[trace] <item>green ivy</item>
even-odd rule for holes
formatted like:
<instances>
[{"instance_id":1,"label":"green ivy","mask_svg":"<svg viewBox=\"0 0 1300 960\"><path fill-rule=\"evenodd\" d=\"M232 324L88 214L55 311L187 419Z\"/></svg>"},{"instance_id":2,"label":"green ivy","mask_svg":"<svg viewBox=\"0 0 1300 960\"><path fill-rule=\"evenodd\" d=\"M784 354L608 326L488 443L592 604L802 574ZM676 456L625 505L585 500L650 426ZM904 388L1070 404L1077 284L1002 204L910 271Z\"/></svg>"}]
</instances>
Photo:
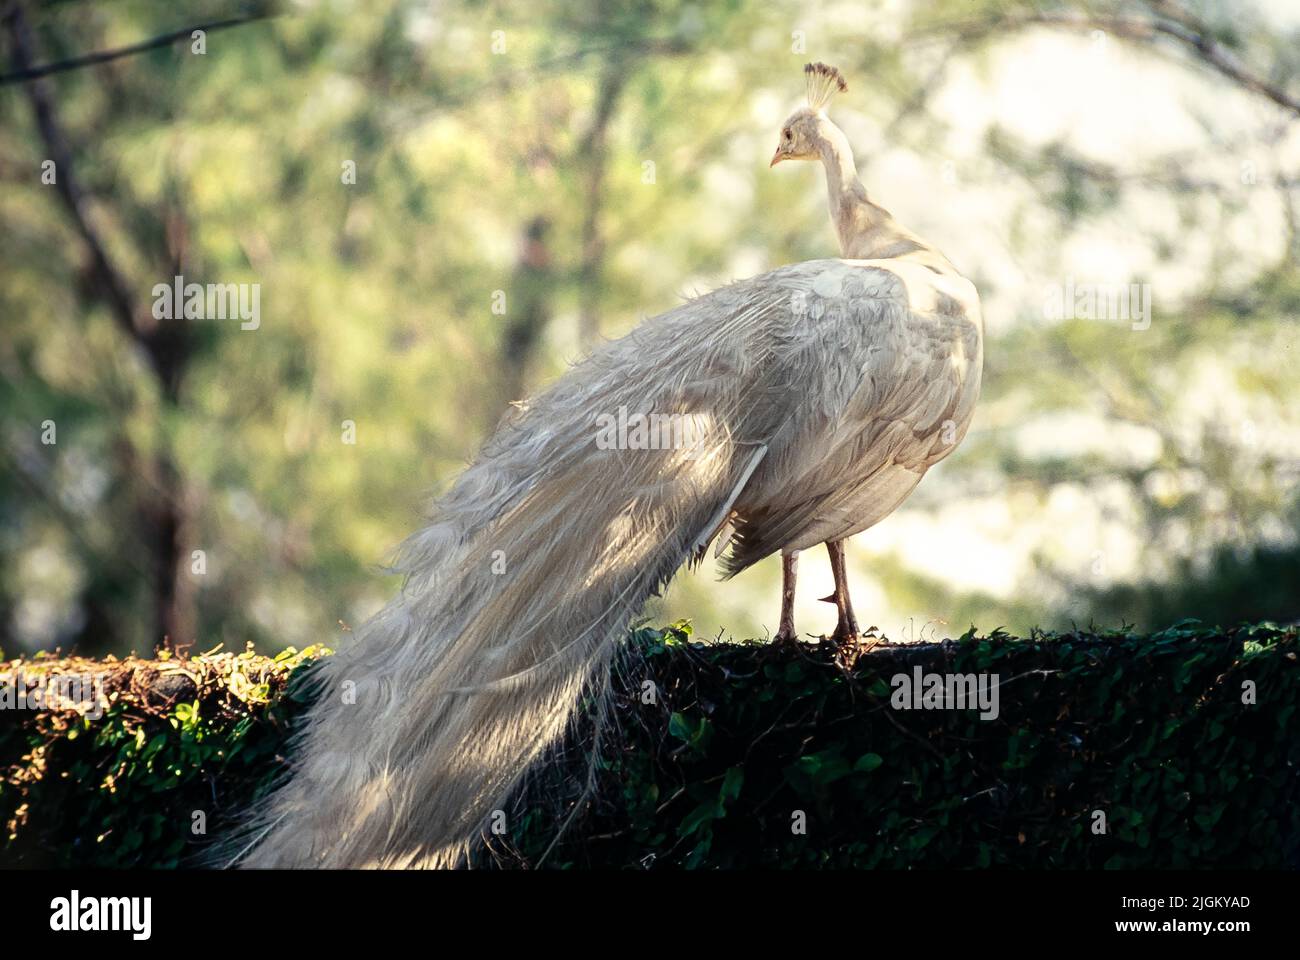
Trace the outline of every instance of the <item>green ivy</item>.
<instances>
[{"instance_id":1,"label":"green ivy","mask_svg":"<svg viewBox=\"0 0 1300 960\"><path fill-rule=\"evenodd\" d=\"M250 653L199 657L187 660L105 662L36 660L20 666L26 674L55 670L108 673L108 700L98 720L74 711L2 711L0 718L0 822L6 829L0 844L0 861L8 865L70 867L174 867L184 865L237 817L239 812L279 771L288 718L303 705L296 680L326 649L310 648L302 653L289 649L273 660ZM154 694L163 667L177 667L167 676L182 677L186 698Z\"/></svg>"},{"instance_id":2,"label":"green ivy","mask_svg":"<svg viewBox=\"0 0 1300 960\"><path fill-rule=\"evenodd\" d=\"M1154 635L1074 633L1016 639L997 632L933 645L883 646L847 665L825 648L784 649L761 644L693 644L684 625L637 631L617 677L615 720L601 737L596 786L588 795L572 789L585 773L579 760L551 766L536 776L517 804L518 829L508 838L490 838L483 865L601 867L981 867L1063 868L1300 867L1300 681L1296 630L1265 623L1221 632L1184 621ZM998 718L982 720L977 710L897 710L890 706L891 678L920 664L927 672L999 675ZM1246 681L1254 685L1256 703L1243 702ZM590 737L590 728L580 725L573 738ZM561 832L573 803L580 810Z\"/></svg>"},{"instance_id":3,"label":"green ivy","mask_svg":"<svg viewBox=\"0 0 1300 960\"><path fill-rule=\"evenodd\" d=\"M1300 867L1300 693L1297 630L1266 623L1220 631L1186 621L1154 635L1081 632L1013 638L996 631L934 645L880 645L849 663L826 647L694 642L686 623L634 630L615 671L613 720L595 740L590 701L558 759L536 770L508 812L506 836L490 835L477 863L492 867L864 868L953 867L1135 868ZM123 674L98 721L67 711L0 711L0 823L7 825L0 860L24 865L170 867L185 864L282 770L290 720L308 701L307 677L318 650L280 656L184 661L193 682L165 703L135 691L151 660L102 665ZM920 666L925 672L999 675L999 716L982 720L977 709L899 710L891 706L892 678ZM36 660L23 667L56 669L57 661ZM193 829L200 812L207 832Z\"/></svg>"}]
</instances>

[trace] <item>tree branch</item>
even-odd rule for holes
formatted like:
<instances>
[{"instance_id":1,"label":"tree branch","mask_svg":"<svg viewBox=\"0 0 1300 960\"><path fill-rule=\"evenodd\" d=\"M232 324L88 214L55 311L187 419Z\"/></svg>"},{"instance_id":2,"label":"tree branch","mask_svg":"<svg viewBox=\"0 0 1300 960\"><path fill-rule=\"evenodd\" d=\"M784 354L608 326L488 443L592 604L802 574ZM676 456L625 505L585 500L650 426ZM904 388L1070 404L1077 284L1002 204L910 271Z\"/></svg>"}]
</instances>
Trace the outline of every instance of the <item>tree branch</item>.
<instances>
[{"instance_id":1,"label":"tree branch","mask_svg":"<svg viewBox=\"0 0 1300 960\"><path fill-rule=\"evenodd\" d=\"M30 81L54 74L123 58L174 44L178 41L190 39L194 31L200 30L209 33L266 19L276 14L268 12L255 12L239 16L183 28L143 41L120 48L95 52L53 63L38 65L27 63L12 72L0 76L0 86ZM18 8L18 3L11 3L5 15L6 20L12 17Z\"/></svg>"},{"instance_id":2,"label":"tree branch","mask_svg":"<svg viewBox=\"0 0 1300 960\"><path fill-rule=\"evenodd\" d=\"M113 263L99 234L73 172L72 152L55 115L54 107L43 84L33 82L24 89L32 106L37 128L50 159L54 161L56 189L90 254L94 273L101 283L113 316L133 340L141 342L141 334L135 323L135 307L127 284ZM12 57L18 73L30 72L36 46L20 3L13 2L6 5L3 20L11 41Z\"/></svg>"},{"instance_id":3,"label":"tree branch","mask_svg":"<svg viewBox=\"0 0 1300 960\"><path fill-rule=\"evenodd\" d=\"M149 311L140 309L130 284L109 253L109 248L95 223L94 212L79 184L74 167L72 148L59 122L55 107L43 81L36 79L25 84L24 91L32 106L38 132L48 156L55 164L54 186L89 254L92 272L117 325L144 354L166 397L174 401L179 393L181 376L185 363L187 329L181 317L167 327L160 327ZM3 21L11 40L13 62L20 73L29 73L36 56L35 41L21 4L12 1L5 8ZM179 273L179 257L172 270Z\"/></svg>"},{"instance_id":4,"label":"tree branch","mask_svg":"<svg viewBox=\"0 0 1300 960\"><path fill-rule=\"evenodd\" d=\"M1281 87L1250 72L1230 50L1210 37L1205 25L1167 3L1158 2L1154 5L1161 15L1148 19L1100 14L1050 11L1028 11L985 19L942 24L913 35L915 39L953 34L966 42L993 39L1008 30L1038 25L1081 30L1101 30L1125 39L1149 44L1163 36L1171 39L1205 65L1245 89L1267 99L1300 118L1300 101Z\"/></svg>"}]
</instances>

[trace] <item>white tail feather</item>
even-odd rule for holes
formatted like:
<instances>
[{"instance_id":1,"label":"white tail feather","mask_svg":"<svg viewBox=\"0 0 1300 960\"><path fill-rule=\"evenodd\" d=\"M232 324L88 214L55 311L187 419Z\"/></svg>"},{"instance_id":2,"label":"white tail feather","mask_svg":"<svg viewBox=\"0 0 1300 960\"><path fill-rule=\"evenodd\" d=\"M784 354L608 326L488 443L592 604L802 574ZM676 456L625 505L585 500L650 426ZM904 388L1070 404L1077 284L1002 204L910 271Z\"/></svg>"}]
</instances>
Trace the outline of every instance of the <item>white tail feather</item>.
<instances>
[{"instance_id":1,"label":"white tail feather","mask_svg":"<svg viewBox=\"0 0 1300 960\"><path fill-rule=\"evenodd\" d=\"M561 736L584 689L603 693L615 644L643 603L716 531L767 448L733 435L742 420L733 380L731 397L710 397L666 366L647 377L628 377L627 363L642 363L634 336L603 350L505 423L437 507L431 524L405 543L396 566L408 577L402 593L360 631L353 646L319 664L319 694L306 719L293 775L268 800L248 828L255 841L241 863L254 867L446 867L462 865L491 811L502 808L530 765ZM703 402L709 429L688 449L599 449L595 416L620 409L700 415ZM665 317L692 321L690 304ZM701 345L709 385L718 382L707 366L711 348ZM673 322L659 324L671 339ZM733 373L746 364L731 357Z\"/></svg>"}]
</instances>

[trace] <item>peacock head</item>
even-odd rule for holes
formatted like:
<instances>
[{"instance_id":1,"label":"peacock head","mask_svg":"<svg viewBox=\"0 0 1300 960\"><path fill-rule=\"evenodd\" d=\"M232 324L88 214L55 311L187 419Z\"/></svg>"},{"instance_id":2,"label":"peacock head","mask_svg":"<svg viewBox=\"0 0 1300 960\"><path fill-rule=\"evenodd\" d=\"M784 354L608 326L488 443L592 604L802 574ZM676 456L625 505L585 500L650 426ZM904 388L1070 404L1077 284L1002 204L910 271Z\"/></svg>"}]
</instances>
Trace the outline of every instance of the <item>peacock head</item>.
<instances>
[{"instance_id":1,"label":"peacock head","mask_svg":"<svg viewBox=\"0 0 1300 960\"><path fill-rule=\"evenodd\" d=\"M807 89L807 105L799 108L783 124L778 145L769 166L773 166L784 160L811 160L820 158L824 124L829 124L824 110L836 93L847 90L847 82L838 69L821 62L807 64L804 69Z\"/></svg>"}]
</instances>

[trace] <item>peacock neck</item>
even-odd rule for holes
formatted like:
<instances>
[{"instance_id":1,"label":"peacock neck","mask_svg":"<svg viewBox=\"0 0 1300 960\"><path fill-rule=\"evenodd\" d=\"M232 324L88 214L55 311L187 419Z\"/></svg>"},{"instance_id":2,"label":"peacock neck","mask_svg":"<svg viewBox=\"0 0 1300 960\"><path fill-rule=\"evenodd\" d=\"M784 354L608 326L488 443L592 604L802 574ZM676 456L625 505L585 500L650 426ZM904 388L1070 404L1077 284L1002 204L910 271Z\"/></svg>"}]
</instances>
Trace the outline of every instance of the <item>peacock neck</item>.
<instances>
[{"instance_id":1,"label":"peacock neck","mask_svg":"<svg viewBox=\"0 0 1300 960\"><path fill-rule=\"evenodd\" d=\"M845 134L827 119L820 126L819 150L826 173L830 216L837 232L842 256L847 259L894 259L903 258L920 260L940 272L954 271L951 265L942 255L897 222L887 210L871 200L859 178L851 147Z\"/></svg>"}]
</instances>

